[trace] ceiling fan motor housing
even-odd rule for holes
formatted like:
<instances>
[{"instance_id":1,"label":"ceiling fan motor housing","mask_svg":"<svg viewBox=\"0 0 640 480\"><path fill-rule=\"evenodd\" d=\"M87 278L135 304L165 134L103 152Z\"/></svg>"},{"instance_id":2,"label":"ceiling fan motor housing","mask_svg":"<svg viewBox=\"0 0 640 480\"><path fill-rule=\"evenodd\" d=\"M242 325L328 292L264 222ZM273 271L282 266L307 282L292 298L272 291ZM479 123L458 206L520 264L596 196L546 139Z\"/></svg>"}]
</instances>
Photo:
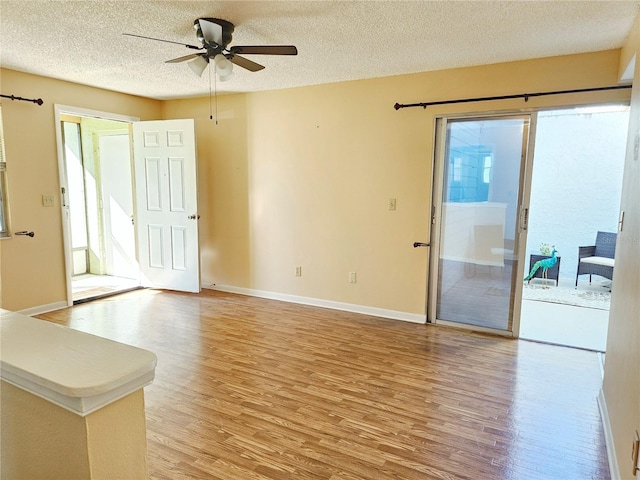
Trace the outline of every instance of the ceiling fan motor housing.
<instances>
[{"instance_id":1,"label":"ceiling fan motor housing","mask_svg":"<svg viewBox=\"0 0 640 480\"><path fill-rule=\"evenodd\" d=\"M234 29L234 25L230 22L222 19L214 18L199 18L194 21L194 27L198 39L205 44L205 38L200 26L200 20L208 21L209 22L214 23L222 27L222 46L221 44L222 50L226 49L227 45L231 42Z\"/></svg>"}]
</instances>

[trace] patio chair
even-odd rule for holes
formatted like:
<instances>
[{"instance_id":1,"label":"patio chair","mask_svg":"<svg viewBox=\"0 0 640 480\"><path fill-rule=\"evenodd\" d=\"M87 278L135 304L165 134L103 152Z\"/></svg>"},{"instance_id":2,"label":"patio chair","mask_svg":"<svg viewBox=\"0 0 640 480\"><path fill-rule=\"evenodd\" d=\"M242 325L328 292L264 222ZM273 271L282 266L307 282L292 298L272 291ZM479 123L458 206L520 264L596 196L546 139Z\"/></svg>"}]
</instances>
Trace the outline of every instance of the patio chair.
<instances>
[{"instance_id":1,"label":"patio chair","mask_svg":"<svg viewBox=\"0 0 640 480\"><path fill-rule=\"evenodd\" d=\"M612 281L613 275L615 251L617 233L597 231L597 233L595 245L579 247L579 254L578 267L576 277L576 286L577 288L579 275L589 274L589 283L591 283L592 275L598 275L606 278Z\"/></svg>"}]
</instances>

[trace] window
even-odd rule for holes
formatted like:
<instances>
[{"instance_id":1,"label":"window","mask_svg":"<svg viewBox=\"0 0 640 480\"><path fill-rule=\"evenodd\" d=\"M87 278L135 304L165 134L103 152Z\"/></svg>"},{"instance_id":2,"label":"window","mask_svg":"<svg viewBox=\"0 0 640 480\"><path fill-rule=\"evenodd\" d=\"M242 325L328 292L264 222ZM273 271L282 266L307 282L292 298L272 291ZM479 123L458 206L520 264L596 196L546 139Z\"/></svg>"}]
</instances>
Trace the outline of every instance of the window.
<instances>
[{"instance_id":1,"label":"window","mask_svg":"<svg viewBox=\"0 0 640 480\"><path fill-rule=\"evenodd\" d=\"M6 167L3 130L1 104L0 107L0 238L9 236L8 213L7 196L6 173Z\"/></svg>"},{"instance_id":2,"label":"window","mask_svg":"<svg viewBox=\"0 0 640 480\"><path fill-rule=\"evenodd\" d=\"M490 183L491 175L492 159L492 155L488 155L484 157L483 170L483 183L488 184Z\"/></svg>"},{"instance_id":3,"label":"window","mask_svg":"<svg viewBox=\"0 0 640 480\"><path fill-rule=\"evenodd\" d=\"M477 146L462 146L451 147L449 155L448 178L448 189L449 193L447 201L461 203L487 202L489 198L489 189L492 179L493 156L490 146L481 145Z\"/></svg>"}]
</instances>

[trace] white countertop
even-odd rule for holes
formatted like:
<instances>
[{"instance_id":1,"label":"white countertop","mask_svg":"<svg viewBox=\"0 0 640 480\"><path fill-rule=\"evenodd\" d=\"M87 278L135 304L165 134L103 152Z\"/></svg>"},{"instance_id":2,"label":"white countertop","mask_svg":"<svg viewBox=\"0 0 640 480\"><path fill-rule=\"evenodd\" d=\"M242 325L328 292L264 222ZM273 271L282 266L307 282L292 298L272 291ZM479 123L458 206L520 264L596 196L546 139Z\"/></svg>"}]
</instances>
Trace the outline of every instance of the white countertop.
<instances>
[{"instance_id":1,"label":"white countertop","mask_svg":"<svg viewBox=\"0 0 640 480\"><path fill-rule=\"evenodd\" d=\"M0 373L3 380L80 415L85 416L151 383L154 377L157 358L152 352L58 325L21 314L0 309Z\"/></svg>"}]
</instances>

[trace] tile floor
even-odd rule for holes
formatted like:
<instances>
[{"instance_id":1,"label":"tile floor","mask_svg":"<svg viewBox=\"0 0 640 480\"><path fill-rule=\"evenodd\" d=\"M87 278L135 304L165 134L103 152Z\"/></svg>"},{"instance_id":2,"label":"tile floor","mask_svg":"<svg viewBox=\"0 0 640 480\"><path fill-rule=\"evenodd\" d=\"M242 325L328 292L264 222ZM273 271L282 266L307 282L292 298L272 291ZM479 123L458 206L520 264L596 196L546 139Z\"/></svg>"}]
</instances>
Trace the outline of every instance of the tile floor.
<instances>
[{"instance_id":1,"label":"tile floor","mask_svg":"<svg viewBox=\"0 0 640 480\"><path fill-rule=\"evenodd\" d=\"M86 274L73 277L72 279L73 299L74 303L78 303L92 299L117 293L130 290L139 286L138 280L106 275L100 275Z\"/></svg>"}]
</instances>

